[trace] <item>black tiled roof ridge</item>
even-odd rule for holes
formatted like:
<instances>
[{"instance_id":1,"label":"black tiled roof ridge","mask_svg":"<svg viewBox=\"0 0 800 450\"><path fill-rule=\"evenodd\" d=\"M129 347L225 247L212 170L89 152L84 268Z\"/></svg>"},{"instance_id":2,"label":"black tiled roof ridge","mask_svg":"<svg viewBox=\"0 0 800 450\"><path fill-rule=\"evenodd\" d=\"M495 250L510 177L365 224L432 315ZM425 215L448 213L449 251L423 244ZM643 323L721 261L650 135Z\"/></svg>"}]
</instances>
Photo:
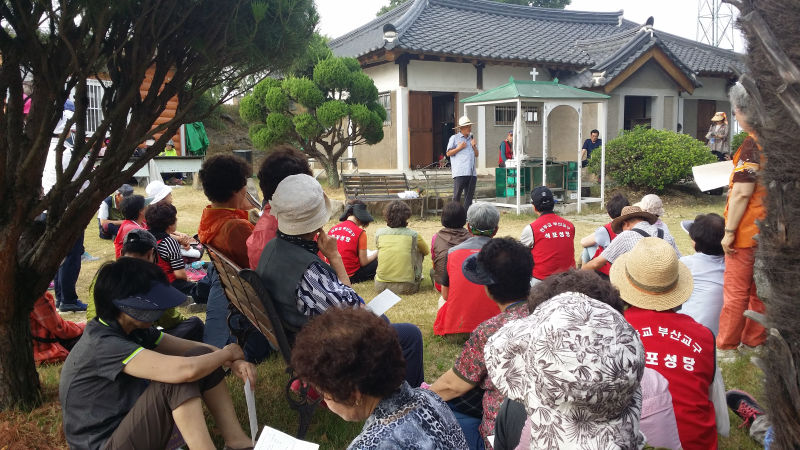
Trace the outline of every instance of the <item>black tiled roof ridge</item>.
<instances>
[{"instance_id":1,"label":"black tiled roof ridge","mask_svg":"<svg viewBox=\"0 0 800 450\"><path fill-rule=\"evenodd\" d=\"M700 47L704 50L716 53L720 56L729 58L732 57L736 58L745 56L744 54L730 50L721 48L707 44L691 39L683 37L653 28L654 32L663 38L665 38L661 40L677 41L677 43L684 45L691 45ZM623 19L623 25L628 25L642 27L642 25L626 19Z\"/></svg>"},{"instance_id":2,"label":"black tiled roof ridge","mask_svg":"<svg viewBox=\"0 0 800 450\"><path fill-rule=\"evenodd\" d=\"M596 63L591 69L594 71L603 71L613 67L627 58L633 53L638 52L643 46L648 48L655 44L657 39L655 36L651 36L650 33L645 31L621 46L608 57L603 60Z\"/></svg>"},{"instance_id":3,"label":"black tiled roof ridge","mask_svg":"<svg viewBox=\"0 0 800 450\"><path fill-rule=\"evenodd\" d=\"M535 7L511 4L488 0L425 0L431 4L435 4L450 8L507 16L530 19L536 19L560 22L575 22L587 24L596 24L617 25L622 17L624 11L608 12L597 12ZM416 2L424 0L412 0Z\"/></svg>"},{"instance_id":4,"label":"black tiled roof ridge","mask_svg":"<svg viewBox=\"0 0 800 450\"><path fill-rule=\"evenodd\" d=\"M329 41L329 47L333 47L340 43L365 32L369 32L374 30L376 25L388 23L392 23L397 27L396 23L391 22L394 18L399 17L401 20L403 15L415 4L421 1L424 3L425 0L409 0L383 15L379 16L367 23L336 38ZM401 31L398 27L398 33Z\"/></svg>"},{"instance_id":5,"label":"black tiled roof ridge","mask_svg":"<svg viewBox=\"0 0 800 450\"><path fill-rule=\"evenodd\" d=\"M633 38L641 31L641 27L632 27L627 29L623 29L621 32L597 38L583 39L576 40L576 46L581 47L587 47L618 42L624 40L629 40Z\"/></svg>"}]
</instances>

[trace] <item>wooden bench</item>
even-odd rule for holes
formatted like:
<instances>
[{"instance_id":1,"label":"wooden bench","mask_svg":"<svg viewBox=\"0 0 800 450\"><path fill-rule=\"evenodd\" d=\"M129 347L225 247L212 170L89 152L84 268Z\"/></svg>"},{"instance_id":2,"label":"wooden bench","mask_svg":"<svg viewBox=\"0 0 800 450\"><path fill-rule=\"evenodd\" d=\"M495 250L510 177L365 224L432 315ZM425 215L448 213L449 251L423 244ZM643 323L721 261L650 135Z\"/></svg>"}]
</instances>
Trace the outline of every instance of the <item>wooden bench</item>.
<instances>
[{"instance_id":1,"label":"wooden bench","mask_svg":"<svg viewBox=\"0 0 800 450\"><path fill-rule=\"evenodd\" d=\"M422 198L402 199L396 194L412 190L404 173L396 174L361 174L342 174L342 182L345 195L347 200L358 199L367 202L377 202L397 200L403 200L407 201L418 200L422 203ZM422 213L424 208L420 207Z\"/></svg>"},{"instance_id":2,"label":"wooden bench","mask_svg":"<svg viewBox=\"0 0 800 450\"><path fill-rule=\"evenodd\" d=\"M251 324L266 337L273 349L279 351L284 360L289 378L285 389L288 405L300 415L296 437L302 439L306 434L319 399L313 400L309 398L307 388L301 387L298 392L292 392L291 387L296 378L290 365L291 355L291 344L285 332L274 302L258 275L253 270L241 268L211 246L205 245L208 253L218 273L222 287L232 307L228 315L228 323L240 346L244 347L249 332L237 333L231 325L237 314L243 314Z\"/></svg>"}]
</instances>

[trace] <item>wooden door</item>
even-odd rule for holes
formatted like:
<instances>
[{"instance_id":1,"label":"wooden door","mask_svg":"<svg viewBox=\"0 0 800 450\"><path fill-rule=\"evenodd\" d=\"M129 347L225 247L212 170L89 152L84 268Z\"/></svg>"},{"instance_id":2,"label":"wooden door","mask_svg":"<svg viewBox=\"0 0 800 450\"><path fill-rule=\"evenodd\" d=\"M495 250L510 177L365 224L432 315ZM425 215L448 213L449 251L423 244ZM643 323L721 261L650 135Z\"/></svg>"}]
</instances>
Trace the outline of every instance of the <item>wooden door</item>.
<instances>
[{"instance_id":1,"label":"wooden door","mask_svg":"<svg viewBox=\"0 0 800 450\"><path fill-rule=\"evenodd\" d=\"M714 115L716 111L716 102L712 100L697 100L697 119L696 138L704 142L708 142L705 136L707 133L711 124L711 119Z\"/></svg>"},{"instance_id":2,"label":"wooden door","mask_svg":"<svg viewBox=\"0 0 800 450\"><path fill-rule=\"evenodd\" d=\"M413 91L409 93L409 134L410 168L414 168L423 167L433 162L433 134L432 97L430 93L426 92L415 92Z\"/></svg>"}]
</instances>

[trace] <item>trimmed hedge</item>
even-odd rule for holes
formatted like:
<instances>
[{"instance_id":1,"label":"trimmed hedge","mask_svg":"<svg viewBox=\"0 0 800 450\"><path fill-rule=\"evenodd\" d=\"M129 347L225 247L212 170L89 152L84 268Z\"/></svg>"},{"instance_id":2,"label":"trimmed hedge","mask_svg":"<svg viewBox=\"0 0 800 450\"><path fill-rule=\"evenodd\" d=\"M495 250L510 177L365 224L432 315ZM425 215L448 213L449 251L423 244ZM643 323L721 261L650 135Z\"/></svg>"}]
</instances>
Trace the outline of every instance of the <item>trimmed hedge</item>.
<instances>
[{"instance_id":1,"label":"trimmed hedge","mask_svg":"<svg viewBox=\"0 0 800 450\"><path fill-rule=\"evenodd\" d=\"M716 159L702 142L688 135L666 130L658 130L640 126L630 130L624 131L616 138L606 143L606 175L612 178L619 184L639 189L662 191L668 186L691 177L693 166L715 162ZM590 171L596 174L600 172L601 151L593 151L588 166Z\"/></svg>"}]
</instances>

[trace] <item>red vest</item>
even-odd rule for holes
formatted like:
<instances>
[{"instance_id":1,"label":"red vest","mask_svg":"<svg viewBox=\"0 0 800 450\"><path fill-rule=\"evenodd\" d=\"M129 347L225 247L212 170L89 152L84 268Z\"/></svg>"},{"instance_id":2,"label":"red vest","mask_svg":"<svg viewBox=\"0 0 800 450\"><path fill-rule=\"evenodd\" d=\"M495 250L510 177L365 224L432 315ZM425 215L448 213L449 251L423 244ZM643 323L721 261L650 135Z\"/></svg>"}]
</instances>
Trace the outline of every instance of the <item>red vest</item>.
<instances>
[{"instance_id":1,"label":"red vest","mask_svg":"<svg viewBox=\"0 0 800 450\"><path fill-rule=\"evenodd\" d=\"M534 243L531 253L534 261L534 266L532 274L535 279L542 280L553 274L565 271L576 266L575 262L574 245L575 228L572 223L553 213L548 213L540 216L537 220L530 224L533 233Z\"/></svg>"},{"instance_id":2,"label":"red vest","mask_svg":"<svg viewBox=\"0 0 800 450\"><path fill-rule=\"evenodd\" d=\"M486 294L484 286L475 284L467 280L462 273L462 266L464 261L468 256L479 252L480 248L467 248L461 249L455 248L448 253L447 268L449 283L448 299L439 310L433 326L435 335L462 333L470 333L482 322L500 313L499 306Z\"/></svg>"},{"instance_id":3,"label":"red vest","mask_svg":"<svg viewBox=\"0 0 800 450\"><path fill-rule=\"evenodd\" d=\"M668 311L659 312L630 307L624 314L626 319L638 332L645 350L645 362L647 366L657 371L668 380L681 443L685 450L717 449L717 435L714 406L709 398L709 388L715 375L715 340L711 331L687 315Z\"/></svg>"},{"instance_id":4,"label":"red vest","mask_svg":"<svg viewBox=\"0 0 800 450\"><path fill-rule=\"evenodd\" d=\"M164 272L169 282L170 283L175 282L176 278L173 270L167 261L166 261L159 255L157 262L157 264ZM160 244L162 240L158 240L157 243ZM157 253L157 248L153 250Z\"/></svg>"},{"instance_id":5,"label":"red vest","mask_svg":"<svg viewBox=\"0 0 800 450\"><path fill-rule=\"evenodd\" d=\"M351 221L346 220L331 228L328 232L329 236L337 239L337 244L338 250L342 258L344 266L347 272L348 276L354 275L361 267L358 250L358 242L361 234L364 230Z\"/></svg>"},{"instance_id":6,"label":"red vest","mask_svg":"<svg viewBox=\"0 0 800 450\"><path fill-rule=\"evenodd\" d=\"M512 146L508 143L505 139L500 146L500 151L498 155L498 163L501 167L504 161L503 158L503 152L505 153L506 159L513 159L513 150Z\"/></svg>"},{"instance_id":7,"label":"red vest","mask_svg":"<svg viewBox=\"0 0 800 450\"><path fill-rule=\"evenodd\" d=\"M604 226L609 236L611 242L618 234L613 231L611 227L611 223L604 225ZM597 270L597 271L609 276L610 271L611 263L607 262L604 266ZM601 254L604 249L604 247L598 245L595 253L592 259L596 258Z\"/></svg>"}]
</instances>

